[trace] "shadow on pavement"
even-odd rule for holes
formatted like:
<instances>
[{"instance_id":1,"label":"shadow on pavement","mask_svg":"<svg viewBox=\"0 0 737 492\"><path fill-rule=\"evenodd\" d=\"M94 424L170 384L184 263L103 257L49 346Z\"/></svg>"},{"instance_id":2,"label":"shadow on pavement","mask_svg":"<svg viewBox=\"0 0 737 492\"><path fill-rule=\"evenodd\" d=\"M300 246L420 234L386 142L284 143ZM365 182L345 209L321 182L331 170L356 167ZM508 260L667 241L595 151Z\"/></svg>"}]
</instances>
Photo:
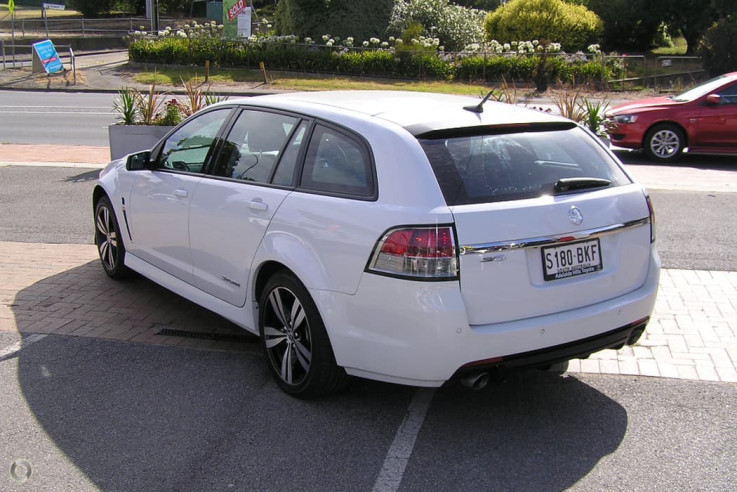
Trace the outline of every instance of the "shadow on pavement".
<instances>
[{"instance_id":1,"label":"shadow on pavement","mask_svg":"<svg viewBox=\"0 0 737 492\"><path fill-rule=\"evenodd\" d=\"M100 170L95 168L94 170L85 172L72 176L66 177L63 181L68 182L76 183L81 182L95 181L99 178Z\"/></svg>"},{"instance_id":2,"label":"shadow on pavement","mask_svg":"<svg viewBox=\"0 0 737 492\"><path fill-rule=\"evenodd\" d=\"M684 154L674 161L666 163L660 163L650 160L642 151L638 151L619 148L613 150L623 163L629 165L664 166L681 166L709 170L718 170L737 171L737 156Z\"/></svg>"},{"instance_id":3,"label":"shadow on pavement","mask_svg":"<svg viewBox=\"0 0 737 492\"><path fill-rule=\"evenodd\" d=\"M21 398L55 448L96 486L106 490L275 490L370 490L414 394L413 388L356 379L345 393L332 398L306 402L287 397L272 382L255 344L245 351L200 350L113 341L91 337L95 329L106 328L116 333L161 323L178 328L228 329L229 323L140 277L124 283L108 280L95 261L40 281L18 292L12 307L20 331L33 332L38 313L64 311L84 336L49 336L23 349L16 359ZM629 420L623 406L578 379L534 371L510 376L507 381L474 393L453 384L437 390L402 483L402 489L495 490L501 489L562 490L578 482L623 441ZM30 428L20 431L13 452L29 460L37 471L35 487L54 487L43 469L49 458L31 444L38 430Z\"/></svg>"}]
</instances>

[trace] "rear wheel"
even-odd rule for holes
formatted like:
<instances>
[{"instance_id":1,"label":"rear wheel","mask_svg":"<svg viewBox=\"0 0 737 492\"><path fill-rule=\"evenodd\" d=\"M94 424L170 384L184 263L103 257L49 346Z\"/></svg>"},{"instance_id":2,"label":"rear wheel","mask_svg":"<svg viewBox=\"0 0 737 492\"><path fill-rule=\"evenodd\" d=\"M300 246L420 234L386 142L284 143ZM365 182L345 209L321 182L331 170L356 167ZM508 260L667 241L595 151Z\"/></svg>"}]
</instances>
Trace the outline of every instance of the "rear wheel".
<instances>
[{"instance_id":1,"label":"rear wheel","mask_svg":"<svg viewBox=\"0 0 737 492\"><path fill-rule=\"evenodd\" d=\"M130 271L124 266L125 249L120 232L120 229L110 200L106 197L101 197L96 205L94 213L95 225L95 241L102 266L106 274L112 278L117 279L125 278Z\"/></svg>"},{"instance_id":2,"label":"rear wheel","mask_svg":"<svg viewBox=\"0 0 737 492\"><path fill-rule=\"evenodd\" d=\"M677 126L670 124L662 124L656 126L649 130L645 137L644 146L645 153L653 160L664 162L669 162L678 158L681 154L685 146L685 137L683 131Z\"/></svg>"},{"instance_id":3,"label":"rear wheel","mask_svg":"<svg viewBox=\"0 0 737 492\"><path fill-rule=\"evenodd\" d=\"M348 377L343 369L337 365L324 324L313 301L305 287L293 276L285 272L281 272L274 275L267 283L260 298L259 309L259 327L263 352L270 370L280 388L288 394L301 398L312 398L336 392L346 386Z\"/></svg>"}]
</instances>

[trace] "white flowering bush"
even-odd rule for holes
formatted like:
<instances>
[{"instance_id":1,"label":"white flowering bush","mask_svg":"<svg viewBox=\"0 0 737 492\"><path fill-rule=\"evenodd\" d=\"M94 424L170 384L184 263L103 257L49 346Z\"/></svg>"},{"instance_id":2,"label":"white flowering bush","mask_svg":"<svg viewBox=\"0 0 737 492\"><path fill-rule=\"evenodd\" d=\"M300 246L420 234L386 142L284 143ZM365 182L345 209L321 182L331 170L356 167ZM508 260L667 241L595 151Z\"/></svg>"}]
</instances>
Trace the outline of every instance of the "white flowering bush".
<instances>
[{"instance_id":1,"label":"white flowering bush","mask_svg":"<svg viewBox=\"0 0 737 492\"><path fill-rule=\"evenodd\" d=\"M425 36L439 39L443 46L449 50L460 50L465 46L475 43L481 43L484 39L483 21L486 15L485 11L467 8L453 4L448 0L396 0L387 32L395 36L402 36L410 24L417 23L421 25Z\"/></svg>"}]
</instances>

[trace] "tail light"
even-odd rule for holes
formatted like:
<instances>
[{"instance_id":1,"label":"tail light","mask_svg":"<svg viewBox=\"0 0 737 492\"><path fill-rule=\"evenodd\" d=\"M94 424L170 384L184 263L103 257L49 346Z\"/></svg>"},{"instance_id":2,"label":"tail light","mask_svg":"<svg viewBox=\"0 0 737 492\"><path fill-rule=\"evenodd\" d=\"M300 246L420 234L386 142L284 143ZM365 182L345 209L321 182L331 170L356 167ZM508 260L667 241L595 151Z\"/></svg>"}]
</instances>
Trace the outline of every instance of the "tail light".
<instances>
[{"instance_id":1,"label":"tail light","mask_svg":"<svg viewBox=\"0 0 737 492\"><path fill-rule=\"evenodd\" d=\"M423 280L454 280L458 278L458 251L456 244L454 231L452 226L445 225L439 226L395 228L388 231L379 239L366 269L369 272L405 278Z\"/></svg>"},{"instance_id":2,"label":"tail light","mask_svg":"<svg viewBox=\"0 0 737 492\"><path fill-rule=\"evenodd\" d=\"M654 243L656 238L655 222L655 218L654 209L650 197L646 195L646 199L649 212L650 224L651 232L650 237L651 243Z\"/></svg>"}]
</instances>

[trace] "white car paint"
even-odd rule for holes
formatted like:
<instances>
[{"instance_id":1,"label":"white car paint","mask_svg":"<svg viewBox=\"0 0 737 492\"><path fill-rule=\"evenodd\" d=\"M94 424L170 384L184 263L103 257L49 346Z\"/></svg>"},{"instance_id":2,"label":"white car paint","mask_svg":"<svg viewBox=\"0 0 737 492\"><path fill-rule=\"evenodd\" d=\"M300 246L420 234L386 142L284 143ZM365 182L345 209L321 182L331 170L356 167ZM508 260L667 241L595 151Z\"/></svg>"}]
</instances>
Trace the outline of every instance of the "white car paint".
<instances>
[{"instance_id":1,"label":"white car paint","mask_svg":"<svg viewBox=\"0 0 737 492\"><path fill-rule=\"evenodd\" d=\"M421 126L451 128L534 122L561 122L561 118L491 102L483 114L461 109L479 101L463 97L406 93L340 92L267 96L221 103L221 107L261 107L330 122L363 137L373 152L377 185L376 199L356 199L195 175L147 170L127 172L123 161L112 162L101 174L98 184L112 200L127 251L125 264L163 286L223 316L253 333L258 333L256 279L263 265L275 262L287 267L310 292L325 324L337 362L350 374L381 380L423 386L439 386L465 364L557 346L600 335L648 317L654 308L660 264L655 247L650 240L649 212L644 190L636 183L574 194L481 204L448 206L419 140L407 130ZM460 279L428 282L375 274L365 269L378 241L388 229L400 226L450 224L456 229L458 245L463 253L488 243L511 243L542 237L564 237L629 223L629 227L599 236L605 266L601 272L550 282L542 281L541 248L512 249L492 254L478 253L460 254ZM573 227L566 214L573 205L584 211L585 223Z\"/></svg>"}]
</instances>

